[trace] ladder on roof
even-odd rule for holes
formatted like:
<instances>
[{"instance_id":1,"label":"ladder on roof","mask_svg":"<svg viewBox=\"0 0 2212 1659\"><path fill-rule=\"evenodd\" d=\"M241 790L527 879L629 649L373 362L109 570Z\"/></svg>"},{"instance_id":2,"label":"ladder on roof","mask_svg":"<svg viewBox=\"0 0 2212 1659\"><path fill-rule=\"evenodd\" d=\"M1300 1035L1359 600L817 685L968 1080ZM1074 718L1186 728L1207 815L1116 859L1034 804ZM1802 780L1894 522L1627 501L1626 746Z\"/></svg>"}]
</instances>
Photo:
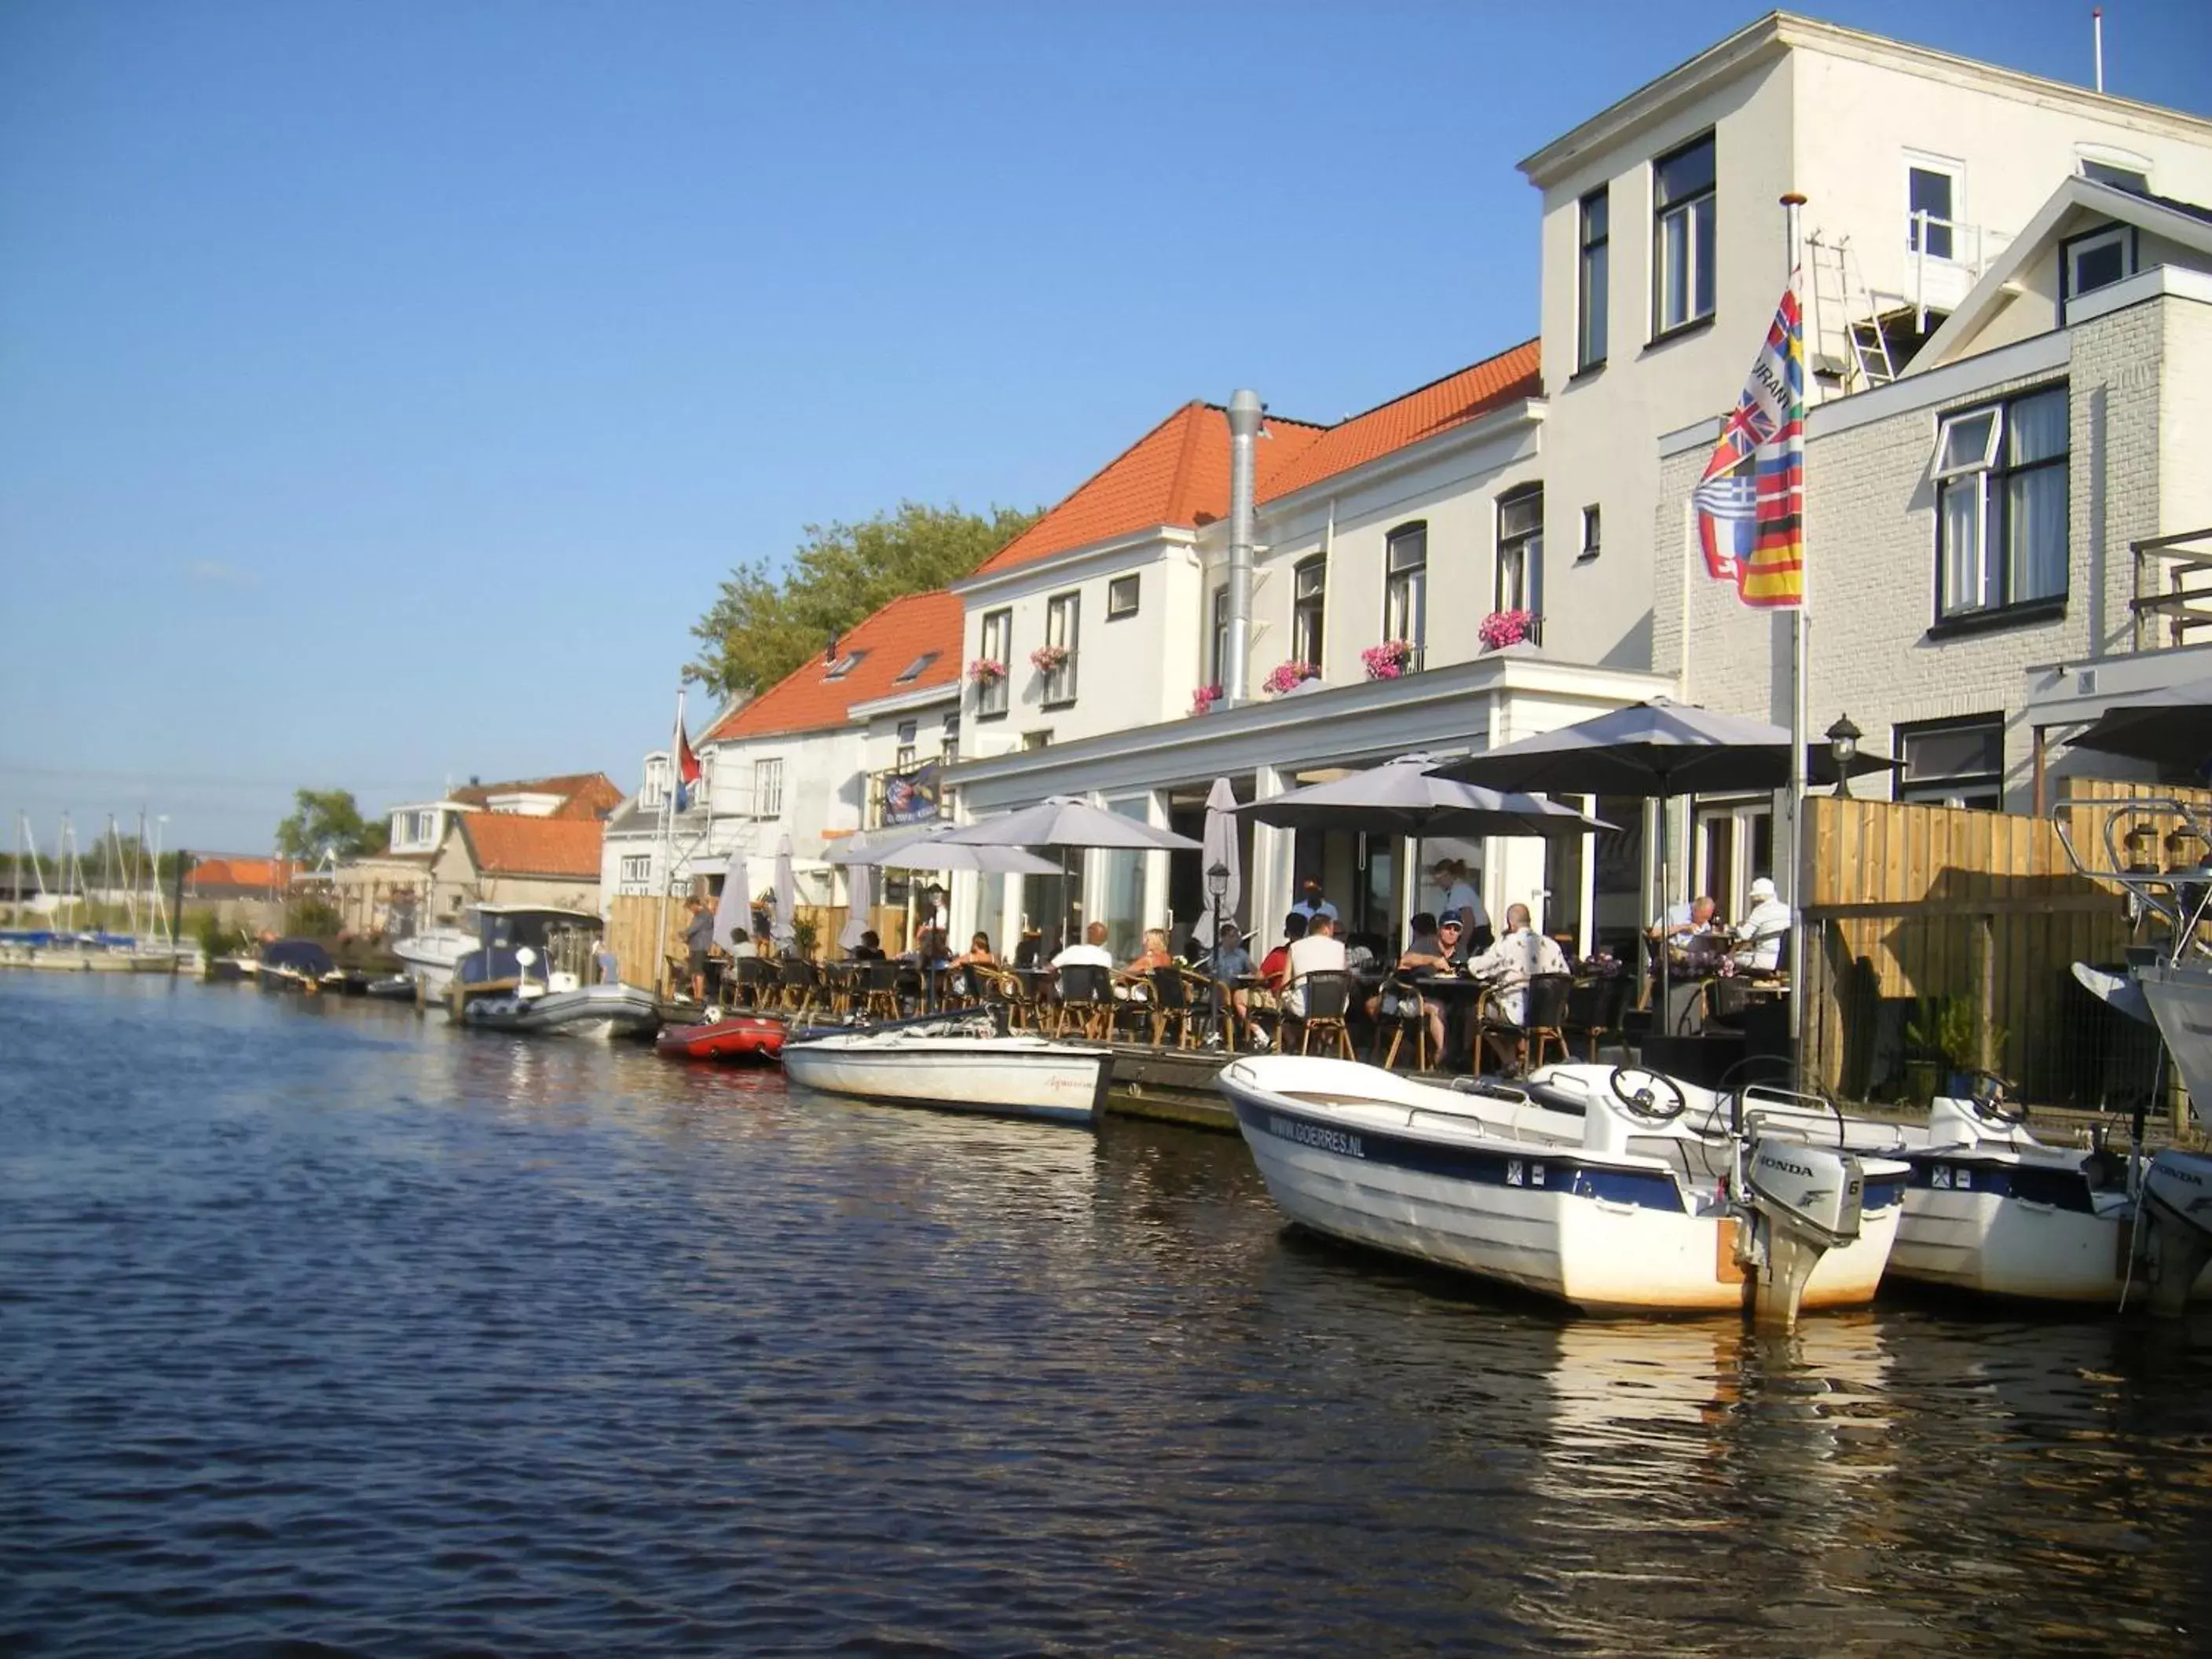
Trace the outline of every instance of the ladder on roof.
<instances>
[{"instance_id":1,"label":"ladder on roof","mask_svg":"<svg viewBox=\"0 0 2212 1659\"><path fill-rule=\"evenodd\" d=\"M1810 298L1811 368L1842 380L1846 393L1890 383L1897 378L1897 369L1874 297L1863 281L1848 235L1830 240L1815 232L1807 237L1806 250Z\"/></svg>"}]
</instances>

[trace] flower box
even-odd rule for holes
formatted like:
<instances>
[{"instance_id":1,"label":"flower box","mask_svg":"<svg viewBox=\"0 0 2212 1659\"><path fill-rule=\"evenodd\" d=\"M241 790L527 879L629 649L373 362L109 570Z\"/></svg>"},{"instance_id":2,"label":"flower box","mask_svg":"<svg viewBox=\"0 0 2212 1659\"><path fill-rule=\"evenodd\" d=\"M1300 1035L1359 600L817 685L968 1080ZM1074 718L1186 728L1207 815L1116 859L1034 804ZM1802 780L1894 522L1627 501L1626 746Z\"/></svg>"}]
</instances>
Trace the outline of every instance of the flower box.
<instances>
[{"instance_id":1,"label":"flower box","mask_svg":"<svg viewBox=\"0 0 2212 1659\"><path fill-rule=\"evenodd\" d=\"M1534 638L1540 618L1533 612L1523 608L1492 612L1483 620L1477 631L1485 651L1495 651Z\"/></svg>"},{"instance_id":2,"label":"flower box","mask_svg":"<svg viewBox=\"0 0 2212 1659\"><path fill-rule=\"evenodd\" d=\"M1413 648L1407 641L1393 639L1362 651L1361 659L1369 680L1390 680L1402 677L1409 671L1413 655Z\"/></svg>"},{"instance_id":3,"label":"flower box","mask_svg":"<svg viewBox=\"0 0 2212 1659\"><path fill-rule=\"evenodd\" d=\"M981 658L972 660L968 668L967 678L973 683L986 685L995 684L1006 678L1006 670L1004 662L987 658Z\"/></svg>"},{"instance_id":4,"label":"flower box","mask_svg":"<svg viewBox=\"0 0 2212 1659\"><path fill-rule=\"evenodd\" d=\"M1285 695L1308 681L1320 678L1320 670L1317 665L1291 659L1279 664L1263 680L1263 690L1272 696Z\"/></svg>"},{"instance_id":5,"label":"flower box","mask_svg":"<svg viewBox=\"0 0 2212 1659\"><path fill-rule=\"evenodd\" d=\"M1030 664L1040 672L1048 674L1055 672L1066 665L1069 659L1069 651L1064 645L1046 644L1039 647L1030 654Z\"/></svg>"},{"instance_id":6,"label":"flower box","mask_svg":"<svg viewBox=\"0 0 2212 1659\"><path fill-rule=\"evenodd\" d=\"M1209 684L1198 687L1194 690L1190 711L1194 714L1205 714L1223 697L1223 688L1218 684Z\"/></svg>"}]
</instances>

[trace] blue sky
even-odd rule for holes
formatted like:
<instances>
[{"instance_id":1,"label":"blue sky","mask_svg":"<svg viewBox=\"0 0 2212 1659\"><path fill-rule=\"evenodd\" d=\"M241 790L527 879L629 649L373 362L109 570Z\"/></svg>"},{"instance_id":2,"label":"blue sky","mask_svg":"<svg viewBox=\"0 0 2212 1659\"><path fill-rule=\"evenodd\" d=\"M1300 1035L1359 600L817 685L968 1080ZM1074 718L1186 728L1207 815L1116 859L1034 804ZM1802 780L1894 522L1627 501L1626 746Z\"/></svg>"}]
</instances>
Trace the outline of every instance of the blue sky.
<instances>
[{"instance_id":1,"label":"blue sky","mask_svg":"<svg viewBox=\"0 0 2212 1659\"><path fill-rule=\"evenodd\" d=\"M296 784L349 787L372 808L466 779L599 768L634 787L639 755L665 734L691 624L737 559L787 552L808 523L861 517L902 499L1034 504L1057 498L1180 400L1254 385L1282 412L1322 419L1364 407L1534 332L1537 199L1513 164L1542 142L1758 14L1661 0L1573 6L573 3L551 1L14 3L0 13L0 831L25 807L50 842L56 814L167 813L170 845L260 848ZM1838 0L1832 19L2064 79L2089 76L2087 4ZM2110 89L2211 113L2212 6L2115 0L2106 7Z\"/></svg>"}]
</instances>

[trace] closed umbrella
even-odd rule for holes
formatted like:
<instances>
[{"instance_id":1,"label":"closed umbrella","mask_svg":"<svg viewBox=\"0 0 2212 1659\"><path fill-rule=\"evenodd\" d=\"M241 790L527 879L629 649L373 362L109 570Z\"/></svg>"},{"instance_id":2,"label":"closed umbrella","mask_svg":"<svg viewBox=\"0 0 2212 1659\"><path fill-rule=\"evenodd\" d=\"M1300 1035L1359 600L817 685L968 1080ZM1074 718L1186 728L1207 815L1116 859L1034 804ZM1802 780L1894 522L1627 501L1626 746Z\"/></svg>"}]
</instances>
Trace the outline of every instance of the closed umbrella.
<instances>
[{"instance_id":1,"label":"closed umbrella","mask_svg":"<svg viewBox=\"0 0 2212 1659\"><path fill-rule=\"evenodd\" d=\"M838 943L842 949L849 951L860 945L863 934L869 930L871 912L874 901L874 867L864 863L848 867L847 877L848 899L847 921L839 935Z\"/></svg>"},{"instance_id":2,"label":"closed umbrella","mask_svg":"<svg viewBox=\"0 0 2212 1659\"><path fill-rule=\"evenodd\" d=\"M750 933L750 894L748 886L747 852L741 847L731 853L726 866L720 896L715 914L712 935L714 943L728 952L739 935Z\"/></svg>"},{"instance_id":3,"label":"closed umbrella","mask_svg":"<svg viewBox=\"0 0 2212 1659\"><path fill-rule=\"evenodd\" d=\"M1234 921L1242 902L1241 848L1237 816L1238 806L1233 787L1226 778L1217 778L1209 791L1201 842L1201 871L1208 904L1192 935L1211 949L1216 945L1214 933L1218 921ZM1225 871L1226 881L1217 898L1215 870Z\"/></svg>"},{"instance_id":4,"label":"closed umbrella","mask_svg":"<svg viewBox=\"0 0 2212 1659\"><path fill-rule=\"evenodd\" d=\"M788 951L795 948L797 897L791 838L787 835L780 838L775 860L773 888L772 937L779 949Z\"/></svg>"},{"instance_id":5,"label":"closed umbrella","mask_svg":"<svg viewBox=\"0 0 2212 1659\"><path fill-rule=\"evenodd\" d=\"M2099 720L2069 740L2069 747L2202 772L2212 757L2212 678L2129 696L2124 702L2110 706Z\"/></svg>"}]
</instances>

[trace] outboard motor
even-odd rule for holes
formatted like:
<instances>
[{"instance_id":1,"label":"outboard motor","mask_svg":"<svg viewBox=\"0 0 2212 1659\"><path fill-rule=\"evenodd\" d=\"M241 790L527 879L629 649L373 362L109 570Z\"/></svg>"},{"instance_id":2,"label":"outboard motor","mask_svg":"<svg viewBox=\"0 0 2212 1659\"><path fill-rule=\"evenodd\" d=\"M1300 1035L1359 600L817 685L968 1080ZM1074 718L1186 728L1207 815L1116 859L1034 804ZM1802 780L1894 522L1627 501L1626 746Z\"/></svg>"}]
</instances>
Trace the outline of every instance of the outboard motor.
<instances>
[{"instance_id":1,"label":"outboard motor","mask_svg":"<svg viewBox=\"0 0 2212 1659\"><path fill-rule=\"evenodd\" d=\"M1745 1154L1744 1188L1752 1213L1747 1280L1754 1323L1788 1328L1795 1324L1807 1281L1825 1253L1856 1241L1861 1230L1864 1182L1860 1159L1848 1152L1771 1135L1753 1139Z\"/></svg>"},{"instance_id":2,"label":"outboard motor","mask_svg":"<svg viewBox=\"0 0 2212 1659\"><path fill-rule=\"evenodd\" d=\"M2142 1179L2141 1216L2152 1312L2176 1317L2185 1312L2192 1288L2212 1257L2212 1156L2167 1148L2152 1158Z\"/></svg>"}]
</instances>

